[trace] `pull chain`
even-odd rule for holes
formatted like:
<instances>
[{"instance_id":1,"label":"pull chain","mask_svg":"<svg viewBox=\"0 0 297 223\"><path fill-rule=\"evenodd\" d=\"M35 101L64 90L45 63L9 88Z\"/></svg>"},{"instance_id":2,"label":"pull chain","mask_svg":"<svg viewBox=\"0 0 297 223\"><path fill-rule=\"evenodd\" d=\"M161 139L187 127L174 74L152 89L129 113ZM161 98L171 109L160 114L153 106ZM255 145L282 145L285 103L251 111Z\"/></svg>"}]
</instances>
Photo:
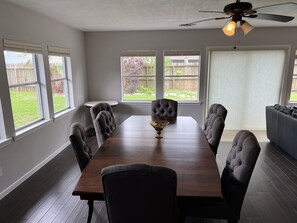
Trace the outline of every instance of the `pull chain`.
<instances>
[{"instance_id":1,"label":"pull chain","mask_svg":"<svg viewBox=\"0 0 297 223\"><path fill-rule=\"evenodd\" d=\"M240 39L239 32L236 31L235 36L235 43L233 49L236 50L237 49L237 45L241 44L240 43Z\"/></svg>"}]
</instances>

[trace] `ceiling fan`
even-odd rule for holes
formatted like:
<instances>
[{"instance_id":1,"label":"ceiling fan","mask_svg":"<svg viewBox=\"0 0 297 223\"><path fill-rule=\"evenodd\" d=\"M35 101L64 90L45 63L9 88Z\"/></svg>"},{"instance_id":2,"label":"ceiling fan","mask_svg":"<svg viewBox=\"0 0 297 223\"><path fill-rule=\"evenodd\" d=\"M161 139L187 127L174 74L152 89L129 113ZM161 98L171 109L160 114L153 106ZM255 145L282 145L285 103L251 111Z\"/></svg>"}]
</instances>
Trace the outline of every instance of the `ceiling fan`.
<instances>
[{"instance_id":1,"label":"ceiling fan","mask_svg":"<svg viewBox=\"0 0 297 223\"><path fill-rule=\"evenodd\" d=\"M249 2L240 2L240 0L236 0L236 2L229 4L224 7L223 11L200 11L198 12L217 13L221 13L226 14L226 16L207 19L195 21L190 23L181 24L180 26L191 26L195 25L200 22L203 22L213 20L219 20L230 19L223 28L223 32L228 36L232 36L235 34L235 30L238 22L245 35L250 32L254 27L242 18L258 19L269 20L281 22L289 22L295 18L291 16L263 13L259 13L264 9L272 8L270 9L286 6L297 6L297 3L292 2L275 4L271 5L263 6L257 8L253 8L253 5Z\"/></svg>"}]
</instances>

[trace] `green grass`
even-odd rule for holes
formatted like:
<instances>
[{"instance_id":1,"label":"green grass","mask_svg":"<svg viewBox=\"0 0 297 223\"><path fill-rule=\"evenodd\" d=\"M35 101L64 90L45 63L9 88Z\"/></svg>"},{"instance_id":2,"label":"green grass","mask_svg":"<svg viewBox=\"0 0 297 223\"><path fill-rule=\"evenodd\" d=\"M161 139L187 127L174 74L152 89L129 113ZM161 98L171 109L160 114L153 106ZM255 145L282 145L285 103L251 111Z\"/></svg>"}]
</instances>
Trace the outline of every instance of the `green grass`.
<instances>
[{"instance_id":1,"label":"green grass","mask_svg":"<svg viewBox=\"0 0 297 223\"><path fill-rule=\"evenodd\" d=\"M168 89L167 91L166 89L165 96L166 98L176 100L197 100L197 92L181 90L173 89Z\"/></svg>"},{"instance_id":2,"label":"green grass","mask_svg":"<svg viewBox=\"0 0 297 223\"><path fill-rule=\"evenodd\" d=\"M35 121L39 119L38 106L37 100L35 92L15 92L11 91L11 98L15 127L19 128L30 123ZM175 100L193 100L192 96L196 96L194 92L181 91L173 90L169 90L165 93L176 93L176 96L165 96L168 98ZM155 94L132 94L130 95L125 95L124 98L125 101L148 101L155 100ZM53 95L54 107L54 111L55 113L59 111L64 109L66 105L66 100L64 96L58 95ZM292 93L290 99L292 101L297 101L297 93ZM179 96L182 95L183 97Z\"/></svg>"},{"instance_id":3,"label":"green grass","mask_svg":"<svg viewBox=\"0 0 297 223\"><path fill-rule=\"evenodd\" d=\"M297 92L293 92L295 93L291 93L290 101L297 101Z\"/></svg>"},{"instance_id":4,"label":"green grass","mask_svg":"<svg viewBox=\"0 0 297 223\"><path fill-rule=\"evenodd\" d=\"M53 95L54 111L55 113L64 109L65 109L66 105L67 107L66 103L66 99L65 96L61 95Z\"/></svg>"},{"instance_id":5,"label":"green grass","mask_svg":"<svg viewBox=\"0 0 297 223\"><path fill-rule=\"evenodd\" d=\"M151 100L155 100L155 95L150 95L146 94L140 95L130 94L132 95L124 95L124 101L142 101Z\"/></svg>"},{"instance_id":6,"label":"green grass","mask_svg":"<svg viewBox=\"0 0 297 223\"><path fill-rule=\"evenodd\" d=\"M39 119L40 119L39 114L37 98L35 92L17 92L11 91L10 93L14 120L15 128L17 129L21 127L31 123ZM65 106L65 97L63 96L54 95L53 99L54 101L54 107L55 112L61 110L66 107Z\"/></svg>"},{"instance_id":7,"label":"green grass","mask_svg":"<svg viewBox=\"0 0 297 223\"><path fill-rule=\"evenodd\" d=\"M192 91L183 91L174 89L170 89L165 92L165 97L169 99L178 100L197 100L196 95L196 93ZM148 94L143 91L143 93L129 94L124 95L124 100L127 101L148 101L155 100L155 94Z\"/></svg>"}]
</instances>

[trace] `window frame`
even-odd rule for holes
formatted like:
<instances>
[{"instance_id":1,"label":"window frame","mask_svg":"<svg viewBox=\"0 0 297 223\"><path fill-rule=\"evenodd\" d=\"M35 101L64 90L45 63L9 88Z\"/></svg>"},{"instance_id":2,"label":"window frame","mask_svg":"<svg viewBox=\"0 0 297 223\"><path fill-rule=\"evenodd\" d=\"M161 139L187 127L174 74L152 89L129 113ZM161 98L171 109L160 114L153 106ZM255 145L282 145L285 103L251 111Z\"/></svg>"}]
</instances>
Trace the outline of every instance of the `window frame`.
<instances>
[{"instance_id":1,"label":"window frame","mask_svg":"<svg viewBox=\"0 0 297 223\"><path fill-rule=\"evenodd\" d=\"M289 96L288 104L291 105L297 105L297 100L291 100L291 96L292 92L294 79L296 79L296 83L297 81L297 49L295 52L295 55L293 63L293 67L292 78L291 85L290 89ZM295 66L296 68L296 73L294 73L295 71Z\"/></svg>"},{"instance_id":2,"label":"window frame","mask_svg":"<svg viewBox=\"0 0 297 223\"><path fill-rule=\"evenodd\" d=\"M32 55L32 61L33 65L32 65L34 73L36 80L32 82L28 82L20 84L16 84L10 85L7 78L7 86L8 86L10 102L13 121L14 136L27 131L40 123L44 123L45 117L44 102L46 95L43 95L41 77L41 75L44 75L44 70L43 73L40 69L40 64L38 63L43 61L43 55L42 46L37 44L22 42L14 40L4 39L3 42L3 50L5 51L21 53L28 53ZM36 95L38 106L38 113L39 117L35 120L19 127L15 127L15 117L12 108L10 90L12 88L25 86L34 85L35 87ZM5 62L6 77L7 75L7 67Z\"/></svg>"},{"instance_id":3,"label":"window frame","mask_svg":"<svg viewBox=\"0 0 297 223\"><path fill-rule=\"evenodd\" d=\"M128 51L122 51L120 56L120 60L121 78L121 101L125 103L134 102L151 102L151 101L156 99L157 97L157 55L155 51L147 50L142 50L130 51L126 50ZM155 58L154 71L155 75L146 76L144 75L135 76L131 75L131 77L136 77L141 78L139 77L150 78L154 78L155 80L154 90L155 92L154 99L142 100L125 100L124 97L124 77L128 77L123 75L123 71L122 58L125 57L153 57Z\"/></svg>"},{"instance_id":4,"label":"window frame","mask_svg":"<svg viewBox=\"0 0 297 223\"><path fill-rule=\"evenodd\" d=\"M177 77L181 77L180 75L165 75L165 68L166 70L165 61L165 57L168 56L198 56L199 58L198 71L197 75L183 75L182 77L197 77L197 95L196 99L190 100L175 100L181 103L200 103L200 90L201 74L200 76L201 68L201 54L199 50L164 50L163 53L163 93L162 91L163 98L166 98L165 93L165 85L166 77L176 78Z\"/></svg>"},{"instance_id":5,"label":"window frame","mask_svg":"<svg viewBox=\"0 0 297 223\"><path fill-rule=\"evenodd\" d=\"M48 56L49 74L49 76L51 72L50 69L49 56L58 56L62 57L63 65L63 69L65 76L65 78L60 78L65 81L64 82L64 93L66 98L66 102L67 106L63 109L56 112L54 110L54 105L53 94L52 85L51 85L53 81L59 81L56 79L52 80L51 77L49 78L50 82L51 95L52 99L52 107L54 118L57 118L66 113L67 113L73 109L73 93L71 81L72 74L71 65L71 58L70 49L68 48L56 46L48 45L47 48L48 52Z\"/></svg>"}]
</instances>

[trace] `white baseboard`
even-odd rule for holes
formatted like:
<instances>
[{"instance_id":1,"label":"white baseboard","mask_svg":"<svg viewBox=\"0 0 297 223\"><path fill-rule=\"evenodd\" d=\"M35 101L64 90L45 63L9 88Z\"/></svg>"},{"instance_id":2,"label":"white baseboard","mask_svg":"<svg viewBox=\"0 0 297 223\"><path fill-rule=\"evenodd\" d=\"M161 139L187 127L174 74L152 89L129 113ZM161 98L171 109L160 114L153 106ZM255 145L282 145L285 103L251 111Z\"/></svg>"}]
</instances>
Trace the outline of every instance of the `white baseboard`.
<instances>
[{"instance_id":1,"label":"white baseboard","mask_svg":"<svg viewBox=\"0 0 297 223\"><path fill-rule=\"evenodd\" d=\"M20 178L4 190L0 193L0 200L1 200L20 185L26 180L40 169L50 161L56 156L70 145L70 143L69 141L66 143L52 154L45 159Z\"/></svg>"}]
</instances>

